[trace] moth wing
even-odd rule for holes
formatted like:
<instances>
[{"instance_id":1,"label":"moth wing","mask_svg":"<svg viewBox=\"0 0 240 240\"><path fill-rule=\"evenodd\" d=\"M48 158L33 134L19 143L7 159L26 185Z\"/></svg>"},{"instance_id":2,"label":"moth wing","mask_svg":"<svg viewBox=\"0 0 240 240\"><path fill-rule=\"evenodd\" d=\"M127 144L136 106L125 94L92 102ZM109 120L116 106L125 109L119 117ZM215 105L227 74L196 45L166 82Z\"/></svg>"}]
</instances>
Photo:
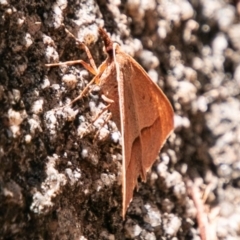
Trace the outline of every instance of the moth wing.
<instances>
[{"instance_id":1,"label":"moth wing","mask_svg":"<svg viewBox=\"0 0 240 240\"><path fill-rule=\"evenodd\" d=\"M116 72L118 84L119 100L121 124L121 130L123 141L122 145L123 159L123 216L124 218L128 206L131 201L138 177L141 176L143 180L146 180L146 174L154 162L160 150L173 128L173 111L171 105L165 95L160 89L149 77L142 67L132 58L120 50L120 47L116 47L115 56Z\"/></svg>"},{"instance_id":2,"label":"moth wing","mask_svg":"<svg viewBox=\"0 0 240 240\"><path fill-rule=\"evenodd\" d=\"M174 126L173 118L174 114L172 107L169 101L165 95L159 87L153 82L145 71L135 60L131 58L132 68L131 86L135 93L134 97L135 101L134 103L139 124L138 123L139 128L142 147L142 160L141 164L142 168L142 176L143 180L146 180L146 173L152 166L156 159L158 155L160 150L166 141L168 137L172 131Z\"/></svg>"}]
</instances>

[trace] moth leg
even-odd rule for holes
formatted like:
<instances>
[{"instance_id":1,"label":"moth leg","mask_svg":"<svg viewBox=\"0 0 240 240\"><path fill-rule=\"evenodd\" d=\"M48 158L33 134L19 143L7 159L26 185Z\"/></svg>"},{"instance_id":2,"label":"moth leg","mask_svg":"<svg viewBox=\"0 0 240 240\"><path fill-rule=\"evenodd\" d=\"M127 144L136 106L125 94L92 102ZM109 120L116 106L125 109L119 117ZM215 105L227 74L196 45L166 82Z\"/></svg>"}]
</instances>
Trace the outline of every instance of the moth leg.
<instances>
[{"instance_id":1,"label":"moth leg","mask_svg":"<svg viewBox=\"0 0 240 240\"><path fill-rule=\"evenodd\" d=\"M99 70L93 68L93 67L84 61L82 60L75 60L71 61L61 62L59 63L45 64L46 67L51 67L65 65L72 65L79 64L84 65L82 66L94 75L97 75L97 71Z\"/></svg>"},{"instance_id":2,"label":"moth leg","mask_svg":"<svg viewBox=\"0 0 240 240\"><path fill-rule=\"evenodd\" d=\"M104 121L100 126L93 139L93 142L95 142L100 133L100 131L107 122L111 119L112 115L111 113L108 113L108 117L107 115L106 119L104 119Z\"/></svg>"},{"instance_id":3,"label":"moth leg","mask_svg":"<svg viewBox=\"0 0 240 240\"><path fill-rule=\"evenodd\" d=\"M79 41L69 30L65 28L66 33L68 33L71 37L75 39L75 41L79 43L84 49L86 53L90 63L91 67L91 68L95 70L95 74L93 73L95 76L98 72L98 68L97 68L94 60L89 49L84 43ZM88 70L87 67L86 69Z\"/></svg>"},{"instance_id":4,"label":"moth leg","mask_svg":"<svg viewBox=\"0 0 240 240\"><path fill-rule=\"evenodd\" d=\"M96 122L102 114L107 111L110 105L109 103L109 105L105 107L96 115L87 128L87 132L88 131L90 127L94 124L95 120ZM107 118L108 120L106 121L105 119L103 123L104 124L101 124L99 129L96 133L94 137L94 142L95 140L99 134L99 133L102 128L103 127L110 118L108 119L108 116Z\"/></svg>"},{"instance_id":5,"label":"moth leg","mask_svg":"<svg viewBox=\"0 0 240 240\"><path fill-rule=\"evenodd\" d=\"M98 75L94 77L87 85L79 95L79 96L72 100L69 105L71 105L75 102L82 98L88 91L89 93L89 89L92 84L94 84L94 81L95 83L97 78L98 80Z\"/></svg>"},{"instance_id":6,"label":"moth leg","mask_svg":"<svg viewBox=\"0 0 240 240\"><path fill-rule=\"evenodd\" d=\"M89 90L90 86L94 83L99 84L100 80L99 79L99 74L100 76L105 69L107 65L104 61L103 65L102 63L98 69L98 74L96 75L95 76L87 85L80 94L80 95L73 100L71 101L70 105L72 104L83 97L88 91L89 93ZM106 102L110 101L112 103L113 101L112 100L107 98L108 97L103 98L103 94L102 97Z\"/></svg>"},{"instance_id":7,"label":"moth leg","mask_svg":"<svg viewBox=\"0 0 240 240\"><path fill-rule=\"evenodd\" d=\"M69 105L71 105L75 102L80 99L88 92L91 85L95 82L99 82L98 78L98 69L95 69L89 65L89 64L82 60L76 60L72 61L68 61L59 63L45 64L45 66L50 67L65 65L70 65L79 64L83 65L83 67L96 76L87 84L87 85L80 94L80 95L73 100L71 101ZM94 65L96 68L95 64L94 62Z\"/></svg>"},{"instance_id":8,"label":"moth leg","mask_svg":"<svg viewBox=\"0 0 240 240\"><path fill-rule=\"evenodd\" d=\"M89 60L90 64L89 64L82 60L76 60L63 62L61 63L45 64L45 66L49 67L65 65L72 65L79 64L84 65L82 66L94 75L97 75L98 73L98 68L97 68L92 56L87 46L83 43L78 40L70 31L65 28L65 30L71 37L75 39L75 41L79 43L84 49L86 53Z\"/></svg>"},{"instance_id":9,"label":"moth leg","mask_svg":"<svg viewBox=\"0 0 240 240\"><path fill-rule=\"evenodd\" d=\"M92 120L92 124L93 123L105 112L109 109L110 105L109 103L108 105L101 110L97 115L98 116L94 116L96 117Z\"/></svg>"},{"instance_id":10,"label":"moth leg","mask_svg":"<svg viewBox=\"0 0 240 240\"><path fill-rule=\"evenodd\" d=\"M80 99L88 92L91 85L95 83L98 84L99 84L99 75L105 70L106 66L106 64L105 63L100 66L99 69L99 74L97 74L93 68L88 64L82 60L76 60L72 61L69 61L60 63L46 64L45 65L45 66L50 67L64 65L71 65L79 63L83 65L85 69L86 68L89 71L95 76L87 85L80 94L80 95L70 102L69 105L71 105L75 102Z\"/></svg>"},{"instance_id":11,"label":"moth leg","mask_svg":"<svg viewBox=\"0 0 240 240\"><path fill-rule=\"evenodd\" d=\"M101 110L93 120L92 123L93 123L105 112L106 112L114 101L111 99L110 99L104 95L101 95L102 98L105 102L110 103L108 105ZM111 112L110 114L109 112L107 117L101 125L99 129L95 135L94 137L94 141L95 141L99 134L102 127L111 119L112 115Z\"/></svg>"},{"instance_id":12,"label":"moth leg","mask_svg":"<svg viewBox=\"0 0 240 240\"><path fill-rule=\"evenodd\" d=\"M101 97L104 101L110 104L114 103L114 100L113 100L102 94Z\"/></svg>"},{"instance_id":13,"label":"moth leg","mask_svg":"<svg viewBox=\"0 0 240 240\"><path fill-rule=\"evenodd\" d=\"M106 62L105 62L98 67L100 68L97 68L93 58L87 46L83 43L78 40L69 30L65 28L65 31L79 43L84 49L86 53L89 60L90 64L89 64L82 60L78 60L68 61L60 63L45 64L45 66L50 67L65 65L70 65L79 64L83 65L83 67L96 76L87 84L87 85L80 94L80 95L73 100L71 101L69 105L71 105L75 102L80 99L88 92L90 87L94 82L97 84L100 82L99 77L105 69L107 66Z\"/></svg>"},{"instance_id":14,"label":"moth leg","mask_svg":"<svg viewBox=\"0 0 240 240\"><path fill-rule=\"evenodd\" d=\"M104 95L101 95L102 98L105 102L110 103L100 111L97 115L97 117L96 115L92 122L94 123L102 114L108 110L110 106L114 101L113 100L108 98Z\"/></svg>"},{"instance_id":15,"label":"moth leg","mask_svg":"<svg viewBox=\"0 0 240 240\"><path fill-rule=\"evenodd\" d=\"M84 49L86 53L89 60L90 64L89 64L82 60L77 60L69 61L58 63L45 64L45 66L50 67L65 65L68 65L81 64L83 67L94 75L94 77L87 85L79 95L79 96L74 99L68 104L66 105L70 106L75 102L82 98L85 94L89 92L90 86L94 83L99 84L100 80L99 77L106 68L107 66L106 62L104 62L97 68L93 58L87 46L83 43L78 40L70 31L65 28L65 31L79 43ZM65 108L63 107L65 106L61 107L59 108Z\"/></svg>"}]
</instances>

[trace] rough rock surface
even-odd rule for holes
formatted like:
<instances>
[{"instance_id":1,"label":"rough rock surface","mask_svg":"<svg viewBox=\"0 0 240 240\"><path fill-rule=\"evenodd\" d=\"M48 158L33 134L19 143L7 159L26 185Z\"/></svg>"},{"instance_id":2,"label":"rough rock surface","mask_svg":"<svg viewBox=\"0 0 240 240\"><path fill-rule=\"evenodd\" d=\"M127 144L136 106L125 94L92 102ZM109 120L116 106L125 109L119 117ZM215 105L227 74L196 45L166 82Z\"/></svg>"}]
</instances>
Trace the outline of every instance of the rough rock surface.
<instances>
[{"instance_id":1,"label":"rough rock surface","mask_svg":"<svg viewBox=\"0 0 240 240\"><path fill-rule=\"evenodd\" d=\"M53 1L20 1L0 0L0 188L0 239L107 239L111 240L126 239L200 239L198 211L189 190L191 185L198 189L207 219L207 239L240 239L240 55L240 1L149 0L123 1L116 0L102 1L59 0ZM135 58L144 67L151 77L164 91L170 100L175 110L175 130L165 145L148 176L148 182L139 184L124 222L121 217L121 137L114 122L110 121L101 128L105 115L92 124L92 119L105 106L99 94L99 86L93 86L91 92L72 106L66 106L70 101L78 96L92 77L82 66L78 65L49 68L45 67L45 63L82 59L87 60L85 53L65 31L62 24L80 40L88 45L98 66L105 58L102 42L97 33L98 26L104 26L113 40L119 42L124 50ZM95 133L99 130L98 138L94 140Z\"/></svg>"}]
</instances>

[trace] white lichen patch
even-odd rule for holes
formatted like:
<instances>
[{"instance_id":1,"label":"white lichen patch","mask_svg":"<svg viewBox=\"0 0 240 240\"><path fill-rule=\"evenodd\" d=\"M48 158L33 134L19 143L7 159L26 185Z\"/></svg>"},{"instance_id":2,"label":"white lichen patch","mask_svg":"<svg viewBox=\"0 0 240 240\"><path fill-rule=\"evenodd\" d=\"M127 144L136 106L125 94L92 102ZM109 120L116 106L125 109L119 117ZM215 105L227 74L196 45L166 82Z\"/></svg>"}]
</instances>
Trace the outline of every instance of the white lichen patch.
<instances>
[{"instance_id":1,"label":"white lichen patch","mask_svg":"<svg viewBox=\"0 0 240 240\"><path fill-rule=\"evenodd\" d=\"M156 227L161 225L161 213L160 213L158 208L156 206L148 204L146 204L145 207L147 211L147 215L144 217L144 221L150 224L151 226Z\"/></svg>"},{"instance_id":2,"label":"white lichen patch","mask_svg":"<svg viewBox=\"0 0 240 240\"><path fill-rule=\"evenodd\" d=\"M66 176L63 174L59 173L57 169L55 167L57 159L58 161L58 157L59 156L55 155L52 157L48 157L48 161L46 165L46 172L45 172L47 176L44 182L42 182L41 187L41 191L42 192L38 191L33 195L33 201L30 208L33 212L40 214L48 213L51 209L51 208L54 204L51 200L59 194L60 194L63 186L67 183Z\"/></svg>"},{"instance_id":3,"label":"white lichen patch","mask_svg":"<svg viewBox=\"0 0 240 240\"><path fill-rule=\"evenodd\" d=\"M7 116L9 123L9 129L11 132L12 137L15 138L20 135L20 125L22 122L27 116L27 114L25 110L21 111L16 111L11 108L8 111Z\"/></svg>"},{"instance_id":4,"label":"white lichen patch","mask_svg":"<svg viewBox=\"0 0 240 240\"><path fill-rule=\"evenodd\" d=\"M142 230L142 228L136 223L131 219L128 219L126 222L124 227L126 236L131 239L133 239L140 235L140 234Z\"/></svg>"},{"instance_id":5,"label":"white lichen patch","mask_svg":"<svg viewBox=\"0 0 240 240\"><path fill-rule=\"evenodd\" d=\"M33 102L32 107L31 109L34 114L38 114L42 112L43 110L44 99L40 98L42 99L39 99Z\"/></svg>"}]
</instances>

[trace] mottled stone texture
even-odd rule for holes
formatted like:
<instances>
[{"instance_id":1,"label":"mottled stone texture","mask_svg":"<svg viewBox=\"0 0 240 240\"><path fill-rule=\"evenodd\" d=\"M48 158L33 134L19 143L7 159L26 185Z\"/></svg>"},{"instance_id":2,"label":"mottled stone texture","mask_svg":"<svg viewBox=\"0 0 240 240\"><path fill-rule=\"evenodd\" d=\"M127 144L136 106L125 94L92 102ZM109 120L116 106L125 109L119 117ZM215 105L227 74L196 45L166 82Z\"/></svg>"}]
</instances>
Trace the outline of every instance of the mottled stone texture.
<instances>
[{"instance_id":1,"label":"mottled stone texture","mask_svg":"<svg viewBox=\"0 0 240 240\"><path fill-rule=\"evenodd\" d=\"M196 209L186 187L186 181L189 177L202 194L208 221L210 239L239 239L240 229L240 55L240 1L149 0L125 1L112 0L106 1L99 0L95 1L64 0L48 1L35 0L29 1L0 0L0 227L0 239L108 239L112 240L131 239L200 239L196 217ZM82 59L87 61L86 54L65 31L62 24L80 40L87 44L98 66L105 58L102 42L97 33L98 26L104 26L114 41L117 41L125 52L133 56L146 70L154 81L158 83L170 100L175 110L175 130L165 145L148 176L148 183L140 183L129 208L125 222L121 217L121 136L114 122L110 120L102 127L106 117L104 113L93 125L92 120L106 104L99 95L99 86L92 86L91 92L71 106L68 105L84 88L93 76L80 65L46 68L45 63ZM98 136L94 138L98 130Z\"/></svg>"}]
</instances>

